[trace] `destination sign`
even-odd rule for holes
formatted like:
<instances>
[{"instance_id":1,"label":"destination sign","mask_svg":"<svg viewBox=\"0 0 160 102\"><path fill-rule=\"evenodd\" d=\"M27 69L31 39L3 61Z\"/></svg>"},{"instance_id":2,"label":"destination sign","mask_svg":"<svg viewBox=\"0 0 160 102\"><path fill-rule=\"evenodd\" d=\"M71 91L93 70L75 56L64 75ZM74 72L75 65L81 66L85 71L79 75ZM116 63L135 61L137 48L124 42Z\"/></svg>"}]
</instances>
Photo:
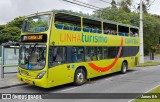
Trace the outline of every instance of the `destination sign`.
<instances>
[{"instance_id":1,"label":"destination sign","mask_svg":"<svg viewBox=\"0 0 160 102\"><path fill-rule=\"evenodd\" d=\"M43 39L43 35L29 35L31 36L26 36L27 40L42 40Z\"/></svg>"},{"instance_id":2,"label":"destination sign","mask_svg":"<svg viewBox=\"0 0 160 102\"><path fill-rule=\"evenodd\" d=\"M21 41L24 42L46 42L47 40L47 35L45 34L38 34L40 35L37 34L35 35L24 35L21 37Z\"/></svg>"}]
</instances>

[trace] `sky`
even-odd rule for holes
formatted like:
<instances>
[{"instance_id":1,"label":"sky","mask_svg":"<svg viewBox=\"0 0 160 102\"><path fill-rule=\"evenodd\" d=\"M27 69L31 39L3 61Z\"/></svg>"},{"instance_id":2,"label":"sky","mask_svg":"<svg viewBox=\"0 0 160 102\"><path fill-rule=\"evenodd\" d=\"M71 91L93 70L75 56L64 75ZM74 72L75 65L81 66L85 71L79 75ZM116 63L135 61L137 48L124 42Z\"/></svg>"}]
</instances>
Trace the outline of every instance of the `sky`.
<instances>
[{"instance_id":1,"label":"sky","mask_svg":"<svg viewBox=\"0 0 160 102\"><path fill-rule=\"evenodd\" d=\"M63 10L61 9L76 11L80 11L84 13L90 13L90 15L93 11L93 9L91 9L87 8L72 4L65 2L62 0L0 0L0 25L5 24L8 22L9 22L15 18L20 16L24 16L39 12L50 11L55 9L58 10ZM109 3L105 3L99 0L76 0L79 1L84 2L101 8L105 7L109 7L110 5ZM152 0L150 1L154 1L152 5L150 7L149 13L160 15L160 0ZM135 6L141 1L139 0L133 0ZM110 2L113 0L105 0L104 1ZM119 1L121 0L117 0L115 1ZM71 1L73 0L69 0Z\"/></svg>"}]
</instances>

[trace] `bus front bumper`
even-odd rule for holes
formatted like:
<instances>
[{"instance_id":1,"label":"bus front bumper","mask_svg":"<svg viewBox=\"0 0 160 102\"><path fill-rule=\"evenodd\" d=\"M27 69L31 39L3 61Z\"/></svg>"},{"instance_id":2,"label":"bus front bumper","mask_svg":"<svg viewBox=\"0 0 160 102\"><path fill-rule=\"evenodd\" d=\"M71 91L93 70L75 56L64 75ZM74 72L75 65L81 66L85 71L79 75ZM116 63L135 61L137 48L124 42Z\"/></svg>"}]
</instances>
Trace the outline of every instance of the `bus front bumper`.
<instances>
[{"instance_id":1,"label":"bus front bumper","mask_svg":"<svg viewBox=\"0 0 160 102\"><path fill-rule=\"evenodd\" d=\"M21 81L28 84L37 86L45 88L49 88L47 85L47 79L45 78L39 79L35 79L23 76L18 73L17 76L19 81Z\"/></svg>"}]
</instances>

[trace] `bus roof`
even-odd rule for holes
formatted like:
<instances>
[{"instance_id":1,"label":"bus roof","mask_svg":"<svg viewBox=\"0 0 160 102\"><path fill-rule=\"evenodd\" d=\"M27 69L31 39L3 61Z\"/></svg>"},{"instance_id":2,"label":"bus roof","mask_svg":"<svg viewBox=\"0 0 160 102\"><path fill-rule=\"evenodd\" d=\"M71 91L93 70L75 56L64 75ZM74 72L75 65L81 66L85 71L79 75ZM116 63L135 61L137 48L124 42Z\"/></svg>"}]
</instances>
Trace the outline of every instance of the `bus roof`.
<instances>
[{"instance_id":1,"label":"bus roof","mask_svg":"<svg viewBox=\"0 0 160 102\"><path fill-rule=\"evenodd\" d=\"M117 25L124 26L132 28L139 29L139 27L130 25L129 24L125 24L117 22L116 22L109 20L95 17L91 16L86 16L88 15L78 13L76 12L64 10L54 10L52 11L41 12L39 13L38 14L50 12L57 13L64 13L72 15L79 16L93 20L104 22ZM35 14L37 14L36 12ZM34 15L33 13L32 15Z\"/></svg>"}]
</instances>

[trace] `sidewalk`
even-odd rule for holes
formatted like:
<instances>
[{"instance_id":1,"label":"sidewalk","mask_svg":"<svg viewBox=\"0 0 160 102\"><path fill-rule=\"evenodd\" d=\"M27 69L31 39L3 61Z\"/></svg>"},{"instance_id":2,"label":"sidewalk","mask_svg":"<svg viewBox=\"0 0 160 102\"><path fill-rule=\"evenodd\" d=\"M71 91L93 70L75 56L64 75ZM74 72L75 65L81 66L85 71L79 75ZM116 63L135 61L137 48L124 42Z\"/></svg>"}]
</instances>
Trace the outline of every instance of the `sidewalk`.
<instances>
[{"instance_id":1,"label":"sidewalk","mask_svg":"<svg viewBox=\"0 0 160 102\"><path fill-rule=\"evenodd\" d=\"M0 78L0 89L2 89L12 87L18 86L25 85L25 83L23 83L19 81L18 81L17 77L17 73L13 73L11 74L4 74L4 78Z\"/></svg>"},{"instance_id":2,"label":"sidewalk","mask_svg":"<svg viewBox=\"0 0 160 102\"><path fill-rule=\"evenodd\" d=\"M155 62L160 62L160 56L154 56L154 60L150 60L150 56L146 56L148 57L144 57L144 61L146 62L150 61Z\"/></svg>"}]
</instances>

